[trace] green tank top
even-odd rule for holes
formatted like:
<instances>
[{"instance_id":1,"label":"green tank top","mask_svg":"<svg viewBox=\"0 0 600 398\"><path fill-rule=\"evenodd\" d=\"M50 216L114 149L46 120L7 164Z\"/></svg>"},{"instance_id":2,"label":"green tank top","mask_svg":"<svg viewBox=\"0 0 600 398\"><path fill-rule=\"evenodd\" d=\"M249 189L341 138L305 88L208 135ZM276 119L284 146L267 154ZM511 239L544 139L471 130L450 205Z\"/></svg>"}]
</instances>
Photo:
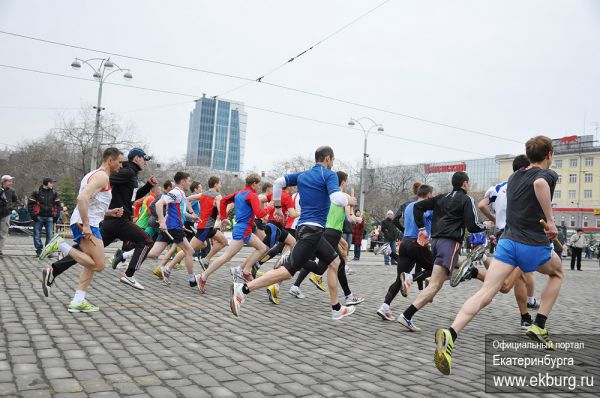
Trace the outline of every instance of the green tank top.
<instances>
[{"instance_id":1,"label":"green tank top","mask_svg":"<svg viewBox=\"0 0 600 398\"><path fill-rule=\"evenodd\" d=\"M346 215L345 212L345 208L341 207L331 204L328 214L326 224L326 228L334 229L341 232L343 231L344 224Z\"/></svg>"}]
</instances>

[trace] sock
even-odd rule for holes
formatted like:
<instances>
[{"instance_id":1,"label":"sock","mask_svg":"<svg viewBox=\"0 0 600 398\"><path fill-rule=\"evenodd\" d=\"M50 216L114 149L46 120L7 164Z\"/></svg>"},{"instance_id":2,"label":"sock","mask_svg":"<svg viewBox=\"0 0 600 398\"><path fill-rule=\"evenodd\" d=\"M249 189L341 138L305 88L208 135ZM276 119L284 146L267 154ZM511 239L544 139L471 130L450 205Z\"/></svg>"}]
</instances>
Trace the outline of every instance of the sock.
<instances>
[{"instance_id":1,"label":"sock","mask_svg":"<svg viewBox=\"0 0 600 398\"><path fill-rule=\"evenodd\" d=\"M195 282L196 280L195 274L192 273L188 275L188 278L190 282Z\"/></svg>"},{"instance_id":2,"label":"sock","mask_svg":"<svg viewBox=\"0 0 600 398\"><path fill-rule=\"evenodd\" d=\"M200 275L200 279L203 279L201 280L206 281L207 279L205 275L203 274L205 273L201 273Z\"/></svg>"},{"instance_id":3,"label":"sock","mask_svg":"<svg viewBox=\"0 0 600 398\"><path fill-rule=\"evenodd\" d=\"M533 304L535 303L535 297L528 297L528 304L532 305Z\"/></svg>"},{"instance_id":4,"label":"sock","mask_svg":"<svg viewBox=\"0 0 600 398\"><path fill-rule=\"evenodd\" d=\"M542 329L545 329L545 325L547 318L547 316L537 313L534 323Z\"/></svg>"},{"instance_id":5,"label":"sock","mask_svg":"<svg viewBox=\"0 0 600 398\"><path fill-rule=\"evenodd\" d=\"M335 311L339 311L341 309L341 305L339 302L334 305L332 305L332 309Z\"/></svg>"},{"instance_id":6,"label":"sock","mask_svg":"<svg viewBox=\"0 0 600 398\"><path fill-rule=\"evenodd\" d=\"M405 280L406 282L411 283L413 282L413 276L412 274L408 274L408 275Z\"/></svg>"},{"instance_id":7,"label":"sock","mask_svg":"<svg viewBox=\"0 0 600 398\"><path fill-rule=\"evenodd\" d=\"M457 338L457 332L451 327L449 327L448 330L449 330L453 340L453 342L455 342Z\"/></svg>"},{"instance_id":8,"label":"sock","mask_svg":"<svg viewBox=\"0 0 600 398\"><path fill-rule=\"evenodd\" d=\"M249 286L248 288L247 284L244 284L242 288L242 292L245 294L249 294L250 293Z\"/></svg>"},{"instance_id":9,"label":"sock","mask_svg":"<svg viewBox=\"0 0 600 398\"><path fill-rule=\"evenodd\" d=\"M389 304L385 303L383 303L381 307L384 311L389 311L390 309L390 308Z\"/></svg>"},{"instance_id":10,"label":"sock","mask_svg":"<svg viewBox=\"0 0 600 398\"><path fill-rule=\"evenodd\" d=\"M69 251L73 248L68 244L66 242L62 242L60 246L60 249L64 256L68 256Z\"/></svg>"},{"instance_id":11,"label":"sock","mask_svg":"<svg viewBox=\"0 0 600 398\"><path fill-rule=\"evenodd\" d=\"M529 313L527 312L523 314L521 314L521 321L527 321L531 323L532 319Z\"/></svg>"},{"instance_id":12,"label":"sock","mask_svg":"<svg viewBox=\"0 0 600 398\"><path fill-rule=\"evenodd\" d=\"M403 314L404 316L407 320L411 320L414 315L418 310L415 306L411 304Z\"/></svg>"},{"instance_id":13,"label":"sock","mask_svg":"<svg viewBox=\"0 0 600 398\"><path fill-rule=\"evenodd\" d=\"M134 250L130 250L130 251L125 252L122 254L123 260L130 259L133 254Z\"/></svg>"},{"instance_id":14,"label":"sock","mask_svg":"<svg viewBox=\"0 0 600 398\"><path fill-rule=\"evenodd\" d=\"M478 274L479 273L478 268L473 268L472 272L471 273L471 278L473 279L477 278Z\"/></svg>"},{"instance_id":15,"label":"sock","mask_svg":"<svg viewBox=\"0 0 600 398\"><path fill-rule=\"evenodd\" d=\"M85 291L76 290L73 299L74 304L78 305L81 304L82 301L84 301L86 293Z\"/></svg>"},{"instance_id":16,"label":"sock","mask_svg":"<svg viewBox=\"0 0 600 398\"><path fill-rule=\"evenodd\" d=\"M483 254L482 258L482 262L488 261L487 260L488 258L486 254Z\"/></svg>"}]
</instances>

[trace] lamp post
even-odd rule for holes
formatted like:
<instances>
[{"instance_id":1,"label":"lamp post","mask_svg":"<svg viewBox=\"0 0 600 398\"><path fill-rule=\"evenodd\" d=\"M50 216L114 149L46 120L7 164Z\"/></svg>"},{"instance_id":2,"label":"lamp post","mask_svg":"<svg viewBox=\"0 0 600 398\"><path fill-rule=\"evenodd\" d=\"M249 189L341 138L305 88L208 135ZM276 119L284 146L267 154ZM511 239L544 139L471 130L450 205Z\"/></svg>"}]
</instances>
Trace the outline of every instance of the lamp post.
<instances>
[{"instance_id":1,"label":"lamp post","mask_svg":"<svg viewBox=\"0 0 600 398\"><path fill-rule=\"evenodd\" d=\"M82 63L88 65L93 71L93 78L99 82L97 105L93 108L96 109L96 114L94 132L92 143L90 170L92 170L97 167L98 159L98 155L100 151L100 144L102 141L100 138L100 114L103 109L101 105L103 85L110 75L116 72L120 71L124 72L123 78L130 81L133 77L129 69L124 69L119 66L108 58L93 58L86 60L76 59L70 64L73 69L78 70L82 67ZM100 61L99 65L96 69L90 62L93 61Z\"/></svg>"},{"instance_id":2,"label":"lamp post","mask_svg":"<svg viewBox=\"0 0 600 398\"><path fill-rule=\"evenodd\" d=\"M364 211L364 198L365 192L364 188L366 177L365 173L367 166L367 157L369 156L367 153L367 140L369 134L375 127L379 133L384 131L383 125L376 123L373 119L365 117L361 117L363 118L355 119L351 118L347 125L354 126L358 124L362 130L364 135L363 165L361 169L360 178L360 189L359 187L360 195L359 208L362 214ZM361 120L370 122L371 126L367 129L365 127L361 122Z\"/></svg>"}]
</instances>

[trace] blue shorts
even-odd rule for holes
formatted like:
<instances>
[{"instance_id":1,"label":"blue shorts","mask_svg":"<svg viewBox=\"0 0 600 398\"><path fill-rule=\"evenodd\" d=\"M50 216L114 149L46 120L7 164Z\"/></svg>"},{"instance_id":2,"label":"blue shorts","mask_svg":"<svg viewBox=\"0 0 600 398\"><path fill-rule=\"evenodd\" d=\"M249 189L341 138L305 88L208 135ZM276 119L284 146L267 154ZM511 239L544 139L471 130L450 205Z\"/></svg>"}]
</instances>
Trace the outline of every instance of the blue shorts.
<instances>
[{"instance_id":1,"label":"blue shorts","mask_svg":"<svg viewBox=\"0 0 600 398\"><path fill-rule=\"evenodd\" d=\"M546 246L539 246L527 245L510 239L504 238L499 240L498 244L494 253L494 258L500 261L516 267L518 266L523 272L533 272L540 266L551 260L553 250L553 246L550 244Z\"/></svg>"},{"instance_id":2,"label":"blue shorts","mask_svg":"<svg viewBox=\"0 0 600 398\"><path fill-rule=\"evenodd\" d=\"M81 226L82 228L81 224L73 224L72 223L71 228L73 235L73 240L77 243L79 243L82 238L84 237L82 231ZM91 226L91 231L94 236L100 240L103 240L100 230L98 227Z\"/></svg>"},{"instance_id":3,"label":"blue shorts","mask_svg":"<svg viewBox=\"0 0 600 398\"><path fill-rule=\"evenodd\" d=\"M246 244L250 241L252 234L252 226L248 224L238 223L233 227L232 234L232 238L235 240L243 240L244 244Z\"/></svg>"},{"instance_id":4,"label":"blue shorts","mask_svg":"<svg viewBox=\"0 0 600 398\"><path fill-rule=\"evenodd\" d=\"M217 230L214 228L206 228L202 229L197 229L197 231L195 237L199 240L203 242L205 242L209 239L213 238L216 234Z\"/></svg>"}]
</instances>

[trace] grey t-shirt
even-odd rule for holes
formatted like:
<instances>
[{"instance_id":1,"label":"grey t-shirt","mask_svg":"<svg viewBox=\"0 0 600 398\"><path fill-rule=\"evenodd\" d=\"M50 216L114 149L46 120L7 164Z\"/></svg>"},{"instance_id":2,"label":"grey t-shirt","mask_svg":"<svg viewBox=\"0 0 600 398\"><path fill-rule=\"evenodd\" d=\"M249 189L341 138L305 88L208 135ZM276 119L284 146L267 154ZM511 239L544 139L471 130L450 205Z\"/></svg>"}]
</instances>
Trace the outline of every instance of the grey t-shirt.
<instances>
[{"instance_id":1,"label":"grey t-shirt","mask_svg":"<svg viewBox=\"0 0 600 398\"><path fill-rule=\"evenodd\" d=\"M508 181L507 198L507 218L505 230L501 238L507 238L522 243L535 246L542 246L550 243L539 221L545 219L545 215L534 191L534 183L537 179L542 178L547 181L550 187L551 196L553 195L558 175L552 170L534 167L529 169L521 169L513 173Z\"/></svg>"}]
</instances>

